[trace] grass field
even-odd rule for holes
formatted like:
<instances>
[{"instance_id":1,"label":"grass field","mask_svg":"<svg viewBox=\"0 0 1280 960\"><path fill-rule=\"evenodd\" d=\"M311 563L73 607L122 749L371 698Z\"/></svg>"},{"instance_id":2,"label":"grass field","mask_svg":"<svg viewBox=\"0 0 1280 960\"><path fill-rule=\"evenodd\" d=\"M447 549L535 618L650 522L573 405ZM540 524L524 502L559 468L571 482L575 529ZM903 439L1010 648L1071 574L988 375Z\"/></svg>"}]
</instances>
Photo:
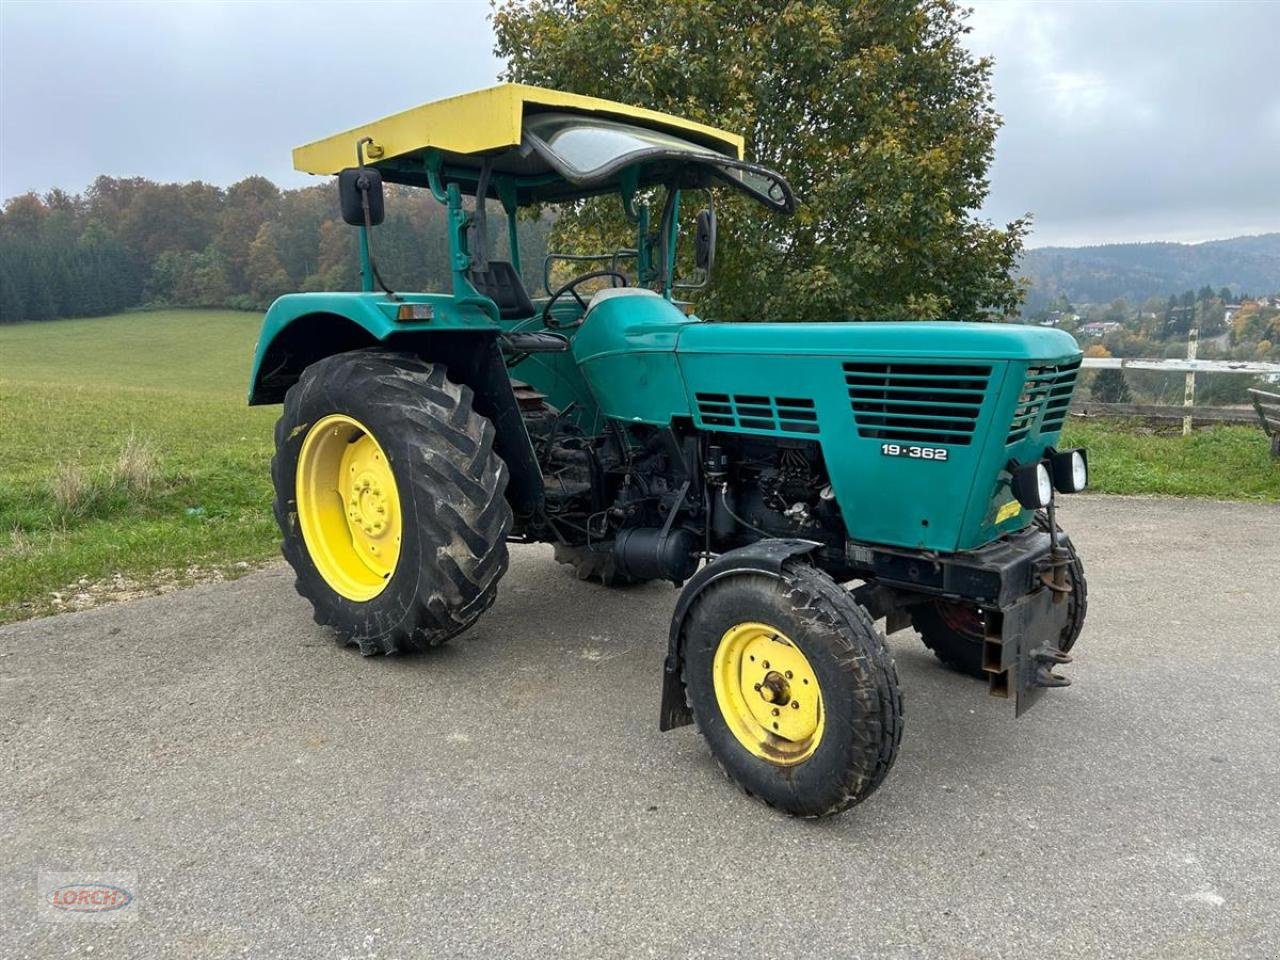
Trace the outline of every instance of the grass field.
<instances>
[{"instance_id":1,"label":"grass field","mask_svg":"<svg viewBox=\"0 0 1280 960\"><path fill-rule=\"evenodd\" d=\"M173 311L0 327L0 405L4 442L0 447L0 622L76 607L76 596L94 593L92 586L113 579L119 589L212 576L235 576L239 562L253 563L277 555L276 529L270 514L269 464L275 408L247 408L244 393L260 315L225 311Z\"/></svg>"},{"instance_id":2,"label":"grass field","mask_svg":"<svg viewBox=\"0 0 1280 960\"><path fill-rule=\"evenodd\" d=\"M225 311L170 311L0 327L0 602L0 623L92 603L98 590L125 592L213 576L235 576L242 568L277 555L277 532L271 517L268 469L276 408L247 408L244 395L259 316ZM1280 465L1271 462L1261 430L1240 426L1200 431L1190 438L1149 433L1139 424L1072 424L1068 441L1090 447L1094 490L1113 493L1280 500Z\"/></svg>"}]
</instances>

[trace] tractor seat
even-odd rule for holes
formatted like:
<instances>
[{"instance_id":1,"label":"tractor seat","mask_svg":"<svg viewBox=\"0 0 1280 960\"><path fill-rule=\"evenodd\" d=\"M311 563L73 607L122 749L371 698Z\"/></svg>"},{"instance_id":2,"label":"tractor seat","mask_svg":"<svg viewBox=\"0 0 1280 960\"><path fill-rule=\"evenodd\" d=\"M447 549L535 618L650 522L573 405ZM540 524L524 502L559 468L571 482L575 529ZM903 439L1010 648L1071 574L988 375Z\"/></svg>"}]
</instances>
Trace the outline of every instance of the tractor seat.
<instances>
[{"instance_id":1,"label":"tractor seat","mask_svg":"<svg viewBox=\"0 0 1280 960\"><path fill-rule=\"evenodd\" d=\"M534 315L535 308L514 266L508 261L489 260L484 269L472 268L469 273L469 279L478 292L492 300L498 307L500 317L505 320L523 319Z\"/></svg>"}]
</instances>

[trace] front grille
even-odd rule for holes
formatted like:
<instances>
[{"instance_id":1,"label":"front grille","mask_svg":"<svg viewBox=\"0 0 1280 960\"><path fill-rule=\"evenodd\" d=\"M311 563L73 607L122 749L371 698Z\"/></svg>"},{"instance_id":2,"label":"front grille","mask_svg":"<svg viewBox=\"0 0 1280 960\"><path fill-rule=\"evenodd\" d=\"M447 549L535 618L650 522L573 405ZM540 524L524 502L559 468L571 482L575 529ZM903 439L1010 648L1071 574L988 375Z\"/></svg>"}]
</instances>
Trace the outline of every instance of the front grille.
<instances>
[{"instance_id":1,"label":"front grille","mask_svg":"<svg viewBox=\"0 0 1280 960\"><path fill-rule=\"evenodd\" d=\"M733 395L713 393L697 393L695 397L700 418L707 425L798 433L815 434L819 431L814 401L806 398L771 397L758 395Z\"/></svg>"},{"instance_id":2,"label":"front grille","mask_svg":"<svg viewBox=\"0 0 1280 960\"><path fill-rule=\"evenodd\" d=\"M854 418L860 436L909 443L970 444L986 394L991 370L990 365L952 365L944 364L847 362L843 367Z\"/></svg>"},{"instance_id":3,"label":"front grille","mask_svg":"<svg viewBox=\"0 0 1280 960\"><path fill-rule=\"evenodd\" d=\"M1081 361L1077 360L1065 364L1036 366L1029 369L1014 415L1006 445L1015 444L1030 435L1039 420L1039 433L1051 433L1060 429L1066 417Z\"/></svg>"}]
</instances>

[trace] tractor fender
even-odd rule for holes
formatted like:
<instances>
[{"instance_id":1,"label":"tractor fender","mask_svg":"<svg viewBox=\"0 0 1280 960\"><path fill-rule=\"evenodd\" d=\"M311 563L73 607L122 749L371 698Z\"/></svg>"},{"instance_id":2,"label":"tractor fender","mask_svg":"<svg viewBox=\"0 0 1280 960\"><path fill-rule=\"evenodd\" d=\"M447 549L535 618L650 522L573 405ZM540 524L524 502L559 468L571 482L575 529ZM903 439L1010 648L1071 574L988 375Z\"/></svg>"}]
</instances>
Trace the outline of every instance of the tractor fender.
<instances>
[{"instance_id":1,"label":"tractor fender","mask_svg":"<svg viewBox=\"0 0 1280 960\"><path fill-rule=\"evenodd\" d=\"M784 563L792 557L808 554L821 545L817 541L778 538L763 540L726 552L705 566L692 577L681 592L674 611L669 632L669 651L665 660L660 712L660 730L665 731L692 723L692 714L688 707L682 676L684 632L684 621L697 598L707 587L725 578L748 574L771 576L781 580Z\"/></svg>"},{"instance_id":2,"label":"tractor fender","mask_svg":"<svg viewBox=\"0 0 1280 960\"><path fill-rule=\"evenodd\" d=\"M397 322L387 303L370 294L299 294L280 297L267 313L257 346L249 393L249 405L279 403L307 366L332 354L373 347L411 354L445 366L450 379L473 390L475 410L492 422L495 430L495 449L508 468L507 498L517 518L540 513L544 502L544 481L512 388L498 340L501 330L479 311L439 295L413 295L415 302L431 303L435 316L425 322Z\"/></svg>"}]
</instances>

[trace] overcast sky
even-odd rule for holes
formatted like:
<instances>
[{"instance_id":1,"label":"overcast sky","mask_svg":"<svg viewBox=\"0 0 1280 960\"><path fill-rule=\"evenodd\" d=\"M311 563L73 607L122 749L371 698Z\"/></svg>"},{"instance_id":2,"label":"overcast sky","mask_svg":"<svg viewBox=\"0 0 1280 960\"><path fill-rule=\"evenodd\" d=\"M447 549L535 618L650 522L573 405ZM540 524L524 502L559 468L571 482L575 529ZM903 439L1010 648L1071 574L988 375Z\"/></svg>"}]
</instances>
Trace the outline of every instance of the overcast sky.
<instances>
[{"instance_id":1,"label":"overcast sky","mask_svg":"<svg viewBox=\"0 0 1280 960\"><path fill-rule=\"evenodd\" d=\"M398 109L493 83L498 72L484 0L412 3L148 3L0 0L0 197L57 186L79 192L99 173L226 184L258 172L287 187L309 181L289 168L291 147ZM969 43L975 52L994 55L996 104L1005 117L984 214L1002 222L1029 210L1037 216L1031 246L1152 239L1197 240L1280 229L1280 88L1275 67L1280 48L1280 2L1053 2L1049 0L976 0Z\"/></svg>"}]
</instances>

